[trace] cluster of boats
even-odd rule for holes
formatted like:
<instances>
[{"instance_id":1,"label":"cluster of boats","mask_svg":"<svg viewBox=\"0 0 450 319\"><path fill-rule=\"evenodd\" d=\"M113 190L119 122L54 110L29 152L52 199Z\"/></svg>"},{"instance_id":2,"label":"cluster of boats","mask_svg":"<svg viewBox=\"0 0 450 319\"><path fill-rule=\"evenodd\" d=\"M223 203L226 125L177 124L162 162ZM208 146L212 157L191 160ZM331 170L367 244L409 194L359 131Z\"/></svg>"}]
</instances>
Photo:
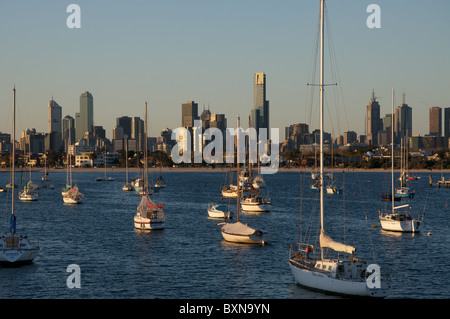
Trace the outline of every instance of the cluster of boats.
<instances>
[{"instance_id":1,"label":"cluster of boats","mask_svg":"<svg viewBox=\"0 0 450 319\"><path fill-rule=\"evenodd\" d=\"M320 194L320 228L318 244L312 239L306 242L300 241L290 249L288 262L293 276L297 284L312 289L340 295L386 298L389 294L391 285L389 276L380 271L374 274L364 258L356 257L356 247L334 240L327 231L325 216L329 211L324 204L324 194L329 192L325 186L323 135L324 124L323 115L324 93L323 49L324 43L324 14L325 0L320 0L320 107L320 170L315 183ZM227 222L219 223L224 240L235 243L252 244L264 244L266 233L240 222L240 211L261 212L270 211L271 203L270 198L263 196L264 182L261 176L251 179L251 168L240 173L239 160L237 160L237 185L230 184L222 188L222 198L236 198L237 217L235 222ZM165 223L164 204L155 203L150 198L151 190L149 186L147 162L145 159L141 196L134 219L134 228L144 230L163 229ZM16 235L13 195L11 222L11 233L0 237L0 263L29 263L36 257L39 247L31 244L26 236ZM392 208L378 211L382 229L390 231L405 232L419 232L424 221L412 216L409 205L394 206L395 196L391 196ZM229 206L210 203L207 208L210 217L228 219L232 218ZM63 198L82 198L76 186L71 187L71 180L68 180L67 187L63 192ZM341 190L330 182L330 193L338 194ZM147 141L147 103L145 103L145 141ZM394 182L392 181L392 194L394 194ZM126 186L126 191L133 189ZM135 189L141 186L134 184ZM145 144L145 154L148 149ZM239 146L239 134L237 143Z\"/></svg>"}]
</instances>

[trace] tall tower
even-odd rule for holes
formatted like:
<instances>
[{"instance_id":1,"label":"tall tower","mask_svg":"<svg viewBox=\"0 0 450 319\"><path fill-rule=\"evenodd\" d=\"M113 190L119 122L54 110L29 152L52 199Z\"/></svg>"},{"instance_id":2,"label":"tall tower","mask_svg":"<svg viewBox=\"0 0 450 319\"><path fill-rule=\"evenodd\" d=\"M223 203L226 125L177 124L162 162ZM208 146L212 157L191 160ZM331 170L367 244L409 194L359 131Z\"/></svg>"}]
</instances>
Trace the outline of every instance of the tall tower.
<instances>
[{"instance_id":1,"label":"tall tower","mask_svg":"<svg viewBox=\"0 0 450 319\"><path fill-rule=\"evenodd\" d=\"M259 72L254 74L254 107L250 113L250 126L256 129L258 135L259 137L259 129L263 128L267 129L267 138L270 139L269 130L269 101L266 100L266 76L264 72Z\"/></svg>"},{"instance_id":2,"label":"tall tower","mask_svg":"<svg viewBox=\"0 0 450 319\"><path fill-rule=\"evenodd\" d=\"M80 95L80 112L76 114L75 122L76 130L76 140L78 141L84 137L86 132L93 133L93 98L92 94L86 91Z\"/></svg>"},{"instance_id":3,"label":"tall tower","mask_svg":"<svg viewBox=\"0 0 450 319\"><path fill-rule=\"evenodd\" d=\"M440 107L434 106L436 107L430 107L429 110L429 134L431 135L438 136L442 136L442 111Z\"/></svg>"},{"instance_id":4,"label":"tall tower","mask_svg":"<svg viewBox=\"0 0 450 319\"><path fill-rule=\"evenodd\" d=\"M50 143L49 148L58 151L62 144L62 107L58 105L53 99L49 101L48 108L48 132L50 136Z\"/></svg>"},{"instance_id":5,"label":"tall tower","mask_svg":"<svg viewBox=\"0 0 450 319\"><path fill-rule=\"evenodd\" d=\"M366 112L366 117L367 143L378 147L378 133L382 128L380 116L380 106L375 96L374 90L373 89L372 98L367 105Z\"/></svg>"},{"instance_id":6,"label":"tall tower","mask_svg":"<svg viewBox=\"0 0 450 319\"><path fill-rule=\"evenodd\" d=\"M401 138L408 137L412 137L412 108L405 103L405 94L403 94L403 101L401 105L397 107L395 111L394 120L394 128L395 142L400 144Z\"/></svg>"},{"instance_id":7,"label":"tall tower","mask_svg":"<svg viewBox=\"0 0 450 319\"><path fill-rule=\"evenodd\" d=\"M198 104L193 101L189 101L183 104L182 105L182 113L181 126L186 128L195 126L194 125L194 120L199 120L200 118L198 115Z\"/></svg>"},{"instance_id":8,"label":"tall tower","mask_svg":"<svg viewBox=\"0 0 450 319\"><path fill-rule=\"evenodd\" d=\"M132 129L131 131L132 125L132 118L128 116L123 116L116 119L116 127L119 128L119 127L123 129L123 136L129 138L131 138L132 134Z\"/></svg>"},{"instance_id":9,"label":"tall tower","mask_svg":"<svg viewBox=\"0 0 450 319\"><path fill-rule=\"evenodd\" d=\"M450 137L450 107L446 107L444 110L444 136L446 137Z\"/></svg>"}]
</instances>

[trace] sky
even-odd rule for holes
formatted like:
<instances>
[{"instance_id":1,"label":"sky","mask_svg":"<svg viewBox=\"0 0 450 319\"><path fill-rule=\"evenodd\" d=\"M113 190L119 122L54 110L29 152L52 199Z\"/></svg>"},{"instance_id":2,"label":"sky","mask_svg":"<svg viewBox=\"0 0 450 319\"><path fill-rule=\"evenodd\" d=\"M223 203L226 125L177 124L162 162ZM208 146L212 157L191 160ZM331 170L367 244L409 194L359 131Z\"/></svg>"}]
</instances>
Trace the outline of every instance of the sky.
<instances>
[{"instance_id":1,"label":"sky","mask_svg":"<svg viewBox=\"0 0 450 319\"><path fill-rule=\"evenodd\" d=\"M199 113L208 108L213 113L226 114L229 127L235 127L238 114L244 128L253 103L253 75L257 72L266 72L267 98L270 102L270 127L279 129L280 140L284 139L284 128L295 123L308 123L311 131L318 128L317 106L309 103L318 97L318 90L311 96L312 75L318 27L319 0L132 0L128 1L74 0L0 1L0 132L12 133L12 87L16 86L17 100L16 138L26 129L34 128L39 132L47 132L47 107L52 97L62 108L62 116L74 116L79 110L79 97L86 90L94 96L94 124L105 127L107 137L111 138L118 116L138 116L144 119L144 105L148 102L149 136L158 136L164 128L175 129L181 125L181 105L187 101L196 101L199 106ZM395 88L395 105L401 104L403 92L407 103L413 109L413 134L428 134L428 109L433 106L450 107L450 43L448 39L450 28L450 0L327 0L327 20L331 31L326 38L326 49L333 48L333 54L325 57L325 83L338 83L325 89L327 104L325 130L336 136L350 130L365 135L366 106L374 90L381 107L381 117L391 112L391 88ZM71 3L80 5L81 28L68 28L66 21L70 14L66 10ZM366 10L371 3L380 6L380 28L368 28L366 19L373 13ZM330 97L333 90L341 94L338 98ZM339 106L331 106L337 100Z\"/></svg>"}]
</instances>

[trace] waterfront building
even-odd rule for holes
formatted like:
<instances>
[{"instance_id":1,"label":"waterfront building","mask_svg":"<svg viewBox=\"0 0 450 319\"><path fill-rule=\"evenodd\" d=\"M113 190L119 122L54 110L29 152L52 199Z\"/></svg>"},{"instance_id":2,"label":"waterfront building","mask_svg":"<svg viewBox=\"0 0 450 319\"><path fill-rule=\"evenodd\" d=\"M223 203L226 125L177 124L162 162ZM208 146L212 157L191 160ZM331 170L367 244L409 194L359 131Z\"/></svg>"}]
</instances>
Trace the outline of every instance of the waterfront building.
<instances>
[{"instance_id":1,"label":"waterfront building","mask_svg":"<svg viewBox=\"0 0 450 319\"><path fill-rule=\"evenodd\" d=\"M429 134L435 136L442 136L442 110L439 106L429 107Z\"/></svg>"},{"instance_id":2,"label":"waterfront building","mask_svg":"<svg viewBox=\"0 0 450 319\"><path fill-rule=\"evenodd\" d=\"M116 119L116 128L121 128L122 130L123 137L120 138L131 138L132 124L132 118L128 116L123 116Z\"/></svg>"},{"instance_id":3,"label":"waterfront building","mask_svg":"<svg viewBox=\"0 0 450 319\"><path fill-rule=\"evenodd\" d=\"M80 102L80 111L75 114L75 125L76 141L80 140L85 136L86 132L93 133L93 125L94 121L93 116L93 97L91 93L86 91L80 95L79 104Z\"/></svg>"},{"instance_id":4,"label":"waterfront building","mask_svg":"<svg viewBox=\"0 0 450 319\"><path fill-rule=\"evenodd\" d=\"M374 146L378 146L378 133L381 129L382 126L380 116L380 106L375 96L374 90L373 89L372 97L367 105L366 110L366 137L367 143Z\"/></svg>"},{"instance_id":5,"label":"waterfront building","mask_svg":"<svg viewBox=\"0 0 450 319\"><path fill-rule=\"evenodd\" d=\"M258 136L261 128L267 129L267 139L270 140L269 121L269 102L266 98L266 90L267 86L266 81L266 77L265 73L261 72L257 72L254 76L254 106L250 113L250 126L256 129Z\"/></svg>"},{"instance_id":6,"label":"waterfront building","mask_svg":"<svg viewBox=\"0 0 450 319\"><path fill-rule=\"evenodd\" d=\"M446 107L444 110L444 136L448 138L450 137L450 107Z\"/></svg>"},{"instance_id":7,"label":"waterfront building","mask_svg":"<svg viewBox=\"0 0 450 319\"><path fill-rule=\"evenodd\" d=\"M187 102L182 104L182 110L181 127L189 128L194 126L194 122L195 120L199 120L200 118L198 115L198 104L193 101L189 101Z\"/></svg>"},{"instance_id":8,"label":"waterfront building","mask_svg":"<svg viewBox=\"0 0 450 319\"><path fill-rule=\"evenodd\" d=\"M49 145L45 148L48 150L52 150L59 151L63 145L62 130L62 107L52 98L48 104L48 123Z\"/></svg>"},{"instance_id":9,"label":"waterfront building","mask_svg":"<svg viewBox=\"0 0 450 319\"><path fill-rule=\"evenodd\" d=\"M397 107L395 111L394 118L394 133L395 143L400 144L402 138L408 137L412 137L412 108L405 103L405 94L403 94L403 100L402 104Z\"/></svg>"}]
</instances>

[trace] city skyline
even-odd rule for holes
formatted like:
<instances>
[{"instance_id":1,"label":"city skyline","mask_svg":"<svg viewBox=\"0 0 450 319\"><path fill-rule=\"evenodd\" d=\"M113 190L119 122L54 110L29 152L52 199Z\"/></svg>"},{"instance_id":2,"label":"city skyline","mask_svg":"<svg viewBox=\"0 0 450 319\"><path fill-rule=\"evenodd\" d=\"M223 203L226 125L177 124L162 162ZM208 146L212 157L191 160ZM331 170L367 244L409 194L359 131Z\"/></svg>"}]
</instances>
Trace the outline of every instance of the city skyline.
<instances>
[{"instance_id":1,"label":"city skyline","mask_svg":"<svg viewBox=\"0 0 450 319\"><path fill-rule=\"evenodd\" d=\"M163 129L179 127L179 107L185 101L196 101L200 109L209 105L214 112L225 114L231 127L237 115L246 118L253 107L253 78L255 73L264 72L268 78L267 95L271 106L270 119L271 127L279 128L282 142L284 128L296 123L308 122L305 103L311 57L318 12L318 1L285 1L281 3L258 1L217 3L208 1L193 0L186 2L140 1L107 3L78 1L81 11L81 29L68 29L66 25L68 2L1 2L0 41L5 49L2 55L3 66L0 81L0 105L2 113L0 131L10 133L11 127L12 86L16 85L18 101L18 125L16 133L31 128L45 133L48 119L45 109L52 97L62 108L62 117L78 113L80 92L89 91L95 96L94 125L104 126L110 140L116 119L121 116L143 116L143 104L149 102L149 136L158 136ZM413 112L412 134L427 135L429 130L428 113L430 107L438 106L444 109L450 105L450 94L445 80L450 68L445 62L450 52L450 44L439 39L439 34L450 29L450 23L445 14L450 7L448 1L375 1L381 7L381 29L369 29L366 24L368 1L340 1L328 0L327 5L333 13L329 18L340 76L339 87L343 91L349 126L333 131L333 138L349 130L365 135L366 106L373 88L377 94L381 115L391 113L390 93L393 86L399 94L404 93ZM317 128L318 118L308 123L311 130ZM401 105L397 97L395 106Z\"/></svg>"}]
</instances>

